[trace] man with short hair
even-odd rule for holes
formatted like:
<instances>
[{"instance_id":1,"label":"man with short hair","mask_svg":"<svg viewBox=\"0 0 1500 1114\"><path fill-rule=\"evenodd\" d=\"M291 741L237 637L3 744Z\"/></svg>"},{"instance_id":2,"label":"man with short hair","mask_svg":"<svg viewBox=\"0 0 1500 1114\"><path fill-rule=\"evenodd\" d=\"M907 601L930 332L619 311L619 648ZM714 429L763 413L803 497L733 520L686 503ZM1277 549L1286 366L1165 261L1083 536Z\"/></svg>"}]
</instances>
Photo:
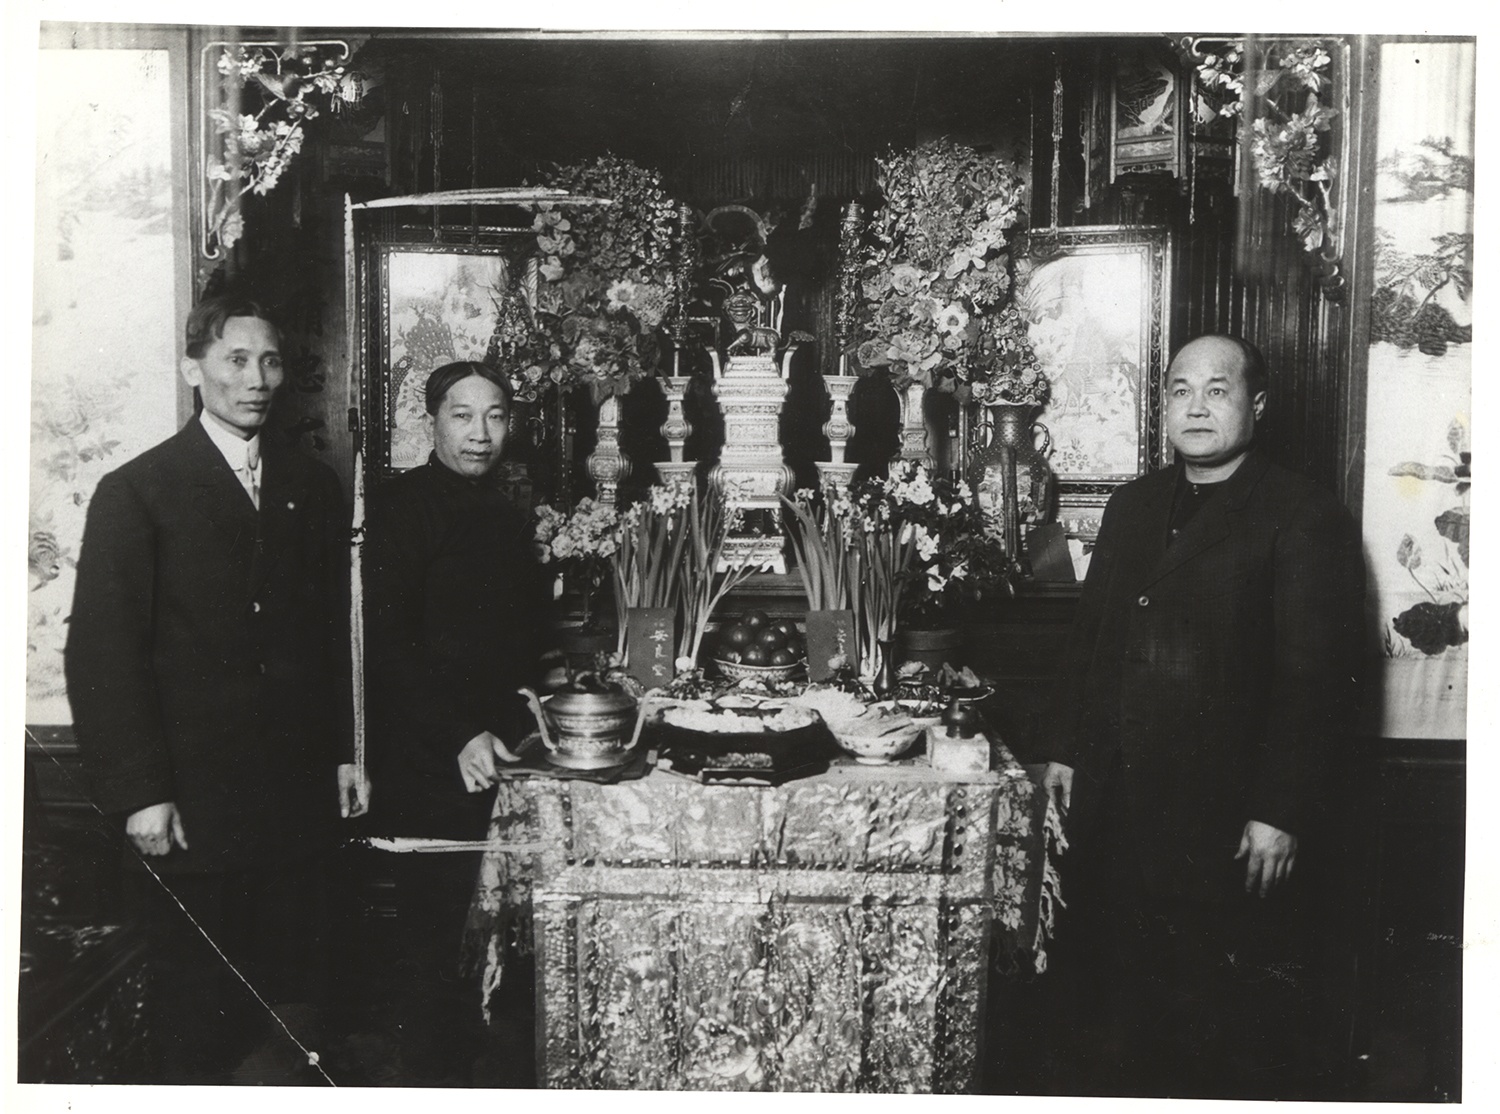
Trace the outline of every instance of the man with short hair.
<instances>
[{"instance_id":1,"label":"man with short hair","mask_svg":"<svg viewBox=\"0 0 1500 1114\"><path fill-rule=\"evenodd\" d=\"M339 813L358 816L367 806L368 789L352 763L349 692L347 515L336 475L262 431L283 373L277 328L254 302L221 297L204 300L189 314L181 372L203 407L177 434L102 478L89 506L64 659L76 734L99 808L124 819L128 889L146 930L152 984L149 1023L166 1082L223 1082L252 1027L277 1030L245 983L305 1042L326 974L326 863Z\"/></svg>"},{"instance_id":2,"label":"man with short hair","mask_svg":"<svg viewBox=\"0 0 1500 1114\"><path fill-rule=\"evenodd\" d=\"M1105 511L1066 657L1044 785L1067 816L1073 851L1069 883L1072 939L1093 986L1079 1005L1084 1024L1097 1026L1094 1047L1081 1050L1105 1092L1183 1096L1292 1097L1312 1091L1301 1040L1312 1008L1312 972L1299 967L1307 942L1298 854L1327 855L1315 840L1332 792L1327 758L1349 722L1364 576L1358 531L1334 496L1270 461L1253 439L1266 405L1265 365L1254 347L1235 337L1206 335L1183 346L1168 370L1163 424L1179 464L1120 487Z\"/></svg>"},{"instance_id":3,"label":"man with short hair","mask_svg":"<svg viewBox=\"0 0 1500 1114\"><path fill-rule=\"evenodd\" d=\"M384 789L373 820L384 834L480 841L489 831L499 764L517 760L513 750L536 725L518 688L538 684L549 586L535 558L531 520L509 501L496 482L510 434L512 389L506 371L483 363L458 361L435 368L422 386L433 450L426 464L404 471L375 493L370 504L366 575L371 756ZM530 1048L531 995L523 963L506 962L506 979L493 1004L496 1030L485 1032L479 978L463 969L465 930L481 859L475 852L391 856L396 910L392 971L403 1024L399 1052L402 1080L413 1086L532 1085L530 1056L485 1059L486 1039L502 1032L510 1049Z\"/></svg>"}]
</instances>

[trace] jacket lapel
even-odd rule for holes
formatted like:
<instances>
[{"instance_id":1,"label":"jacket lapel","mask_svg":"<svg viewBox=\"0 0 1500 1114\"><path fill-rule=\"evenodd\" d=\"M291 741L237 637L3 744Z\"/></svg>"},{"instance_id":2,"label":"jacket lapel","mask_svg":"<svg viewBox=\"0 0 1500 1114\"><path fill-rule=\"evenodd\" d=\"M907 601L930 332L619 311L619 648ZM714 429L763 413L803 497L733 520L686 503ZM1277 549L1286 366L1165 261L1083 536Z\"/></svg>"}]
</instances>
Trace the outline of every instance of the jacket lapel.
<instances>
[{"instance_id":1,"label":"jacket lapel","mask_svg":"<svg viewBox=\"0 0 1500 1114\"><path fill-rule=\"evenodd\" d=\"M1130 516L1128 529L1133 542L1120 551L1129 564L1121 567L1121 573L1126 583L1142 586L1151 579L1164 551L1175 483L1175 470L1166 470L1149 474L1145 482L1150 484L1136 513Z\"/></svg>"},{"instance_id":2,"label":"jacket lapel","mask_svg":"<svg viewBox=\"0 0 1500 1114\"><path fill-rule=\"evenodd\" d=\"M1153 584L1228 538L1231 532L1232 517L1242 509L1252 490L1269 465L1268 458L1253 449L1227 483L1222 498L1213 500L1199 512L1170 546L1164 546L1161 557L1146 584ZM1166 539L1174 492L1169 488L1165 493L1165 512L1154 525L1160 538Z\"/></svg>"},{"instance_id":3,"label":"jacket lapel","mask_svg":"<svg viewBox=\"0 0 1500 1114\"><path fill-rule=\"evenodd\" d=\"M1218 498L1202 508L1177 538L1164 548L1162 555L1148 583L1154 583L1227 538L1230 532L1226 501ZM1167 521L1161 524L1161 534L1165 539L1169 526Z\"/></svg>"},{"instance_id":4,"label":"jacket lapel","mask_svg":"<svg viewBox=\"0 0 1500 1114\"><path fill-rule=\"evenodd\" d=\"M251 594L259 591L295 534L297 525L305 511L306 488L301 476L292 471L285 453L267 445L268 436L262 433L262 474L256 555L251 574Z\"/></svg>"},{"instance_id":5,"label":"jacket lapel","mask_svg":"<svg viewBox=\"0 0 1500 1114\"><path fill-rule=\"evenodd\" d=\"M237 477L195 417L180 434L187 471L193 489L192 500L195 510L207 520L233 556L245 556L253 553L257 526L255 508Z\"/></svg>"}]
</instances>

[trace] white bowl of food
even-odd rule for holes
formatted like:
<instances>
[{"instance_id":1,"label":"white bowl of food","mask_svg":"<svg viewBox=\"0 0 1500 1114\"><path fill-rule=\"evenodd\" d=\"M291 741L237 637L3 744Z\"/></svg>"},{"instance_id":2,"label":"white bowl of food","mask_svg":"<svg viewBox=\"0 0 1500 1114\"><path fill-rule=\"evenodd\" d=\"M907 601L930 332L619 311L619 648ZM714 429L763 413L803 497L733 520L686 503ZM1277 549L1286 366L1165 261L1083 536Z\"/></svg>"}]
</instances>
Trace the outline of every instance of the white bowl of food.
<instances>
[{"instance_id":1,"label":"white bowl of food","mask_svg":"<svg viewBox=\"0 0 1500 1114\"><path fill-rule=\"evenodd\" d=\"M882 764L890 762L906 753L921 734L923 727L898 708L871 706L857 717L827 721L827 725L841 748L863 764Z\"/></svg>"}]
</instances>

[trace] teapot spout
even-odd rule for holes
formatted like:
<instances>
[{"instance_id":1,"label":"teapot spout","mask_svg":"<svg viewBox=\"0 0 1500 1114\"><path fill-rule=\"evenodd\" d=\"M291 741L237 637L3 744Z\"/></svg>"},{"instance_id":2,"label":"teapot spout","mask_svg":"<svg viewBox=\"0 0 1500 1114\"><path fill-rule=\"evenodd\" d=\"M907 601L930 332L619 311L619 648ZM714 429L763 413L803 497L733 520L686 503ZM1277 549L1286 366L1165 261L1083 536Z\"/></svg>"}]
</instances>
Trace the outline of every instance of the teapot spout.
<instances>
[{"instance_id":1,"label":"teapot spout","mask_svg":"<svg viewBox=\"0 0 1500 1114\"><path fill-rule=\"evenodd\" d=\"M555 741L551 738L545 714L539 697L532 689L523 686L516 691L525 698L537 722L540 735L545 746L550 750L556 751Z\"/></svg>"},{"instance_id":2,"label":"teapot spout","mask_svg":"<svg viewBox=\"0 0 1500 1114\"><path fill-rule=\"evenodd\" d=\"M642 696L638 709L638 714L632 736L626 750L633 751L636 747L649 714L648 707L653 699L650 693Z\"/></svg>"}]
</instances>

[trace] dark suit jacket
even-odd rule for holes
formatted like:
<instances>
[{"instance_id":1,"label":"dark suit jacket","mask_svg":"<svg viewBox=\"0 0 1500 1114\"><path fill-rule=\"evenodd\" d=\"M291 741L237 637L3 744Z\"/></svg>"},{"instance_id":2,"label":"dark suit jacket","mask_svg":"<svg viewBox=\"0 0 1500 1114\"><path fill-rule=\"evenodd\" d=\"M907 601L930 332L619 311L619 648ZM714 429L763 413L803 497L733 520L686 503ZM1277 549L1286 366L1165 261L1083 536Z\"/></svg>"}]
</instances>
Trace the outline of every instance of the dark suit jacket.
<instances>
[{"instance_id":1,"label":"dark suit jacket","mask_svg":"<svg viewBox=\"0 0 1500 1114\"><path fill-rule=\"evenodd\" d=\"M1253 451L1219 494L1167 545L1176 469L1159 471L1119 488L1106 508L1067 651L1047 757L1074 766L1081 776L1074 792L1083 803L1107 778L1126 829L1098 837L1130 840L1138 848L1147 891L1199 898L1227 897L1243 884L1243 865L1231 866L1245 822L1255 819L1299 835L1317 818L1328 752L1348 724L1359 641L1364 571L1358 531L1334 496Z\"/></svg>"},{"instance_id":2,"label":"dark suit jacket","mask_svg":"<svg viewBox=\"0 0 1500 1114\"><path fill-rule=\"evenodd\" d=\"M475 839L485 836L494 793L466 793L456 759L468 741L486 729L514 745L535 725L516 688L537 683L550 590L535 558L530 519L509 503L490 478L469 479L432 460L393 479L371 501L365 569L371 745L375 768L372 823L382 833Z\"/></svg>"},{"instance_id":3,"label":"dark suit jacket","mask_svg":"<svg viewBox=\"0 0 1500 1114\"><path fill-rule=\"evenodd\" d=\"M349 698L347 516L338 480L330 469L263 435L261 508L258 513L227 462L195 418L176 435L102 478L89 506L64 659L77 739L101 809L123 815L158 802L176 802L190 847L152 863L168 873L235 869L279 855L301 855L337 824L336 766L351 759Z\"/></svg>"}]
</instances>

